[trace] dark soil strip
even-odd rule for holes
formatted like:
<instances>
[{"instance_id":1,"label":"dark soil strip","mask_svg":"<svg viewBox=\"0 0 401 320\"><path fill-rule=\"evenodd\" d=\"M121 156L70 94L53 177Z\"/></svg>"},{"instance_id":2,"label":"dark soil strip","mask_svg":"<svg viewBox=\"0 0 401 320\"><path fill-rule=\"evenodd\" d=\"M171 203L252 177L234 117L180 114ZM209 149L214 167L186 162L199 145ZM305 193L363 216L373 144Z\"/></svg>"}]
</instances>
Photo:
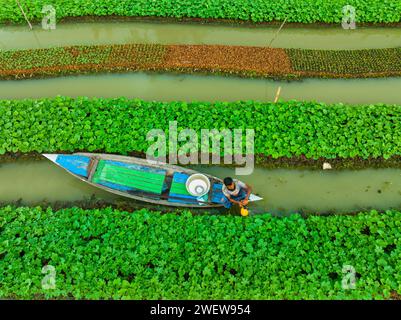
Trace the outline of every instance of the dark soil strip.
<instances>
[{"instance_id":1,"label":"dark soil strip","mask_svg":"<svg viewBox=\"0 0 401 320\"><path fill-rule=\"evenodd\" d=\"M261 155L255 155L255 162L259 167L272 168L291 168L298 169L321 170L325 162L330 163L333 169L352 169L354 170L370 168L401 168L401 156L393 156L388 159L380 158L373 158L363 159L359 157L349 158L343 158L327 159L323 158L315 159L310 159L303 156L289 158L283 157L276 159L269 156ZM40 153L34 152L27 153L7 153L0 156L0 165L3 163L13 162L17 160L32 160L43 161L44 157ZM145 158L145 153L134 151L127 155L140 158ZM220 160L221 166L234 166L234 164L230 165L224 165L223 159ZM54 153L68 154L72 152L59 151ZM95 151L92 153L107 153L102 150ZM78 150L75 152L89 152L86 150Z\"/></svg>"},{"instance_id":2,"label":"dark soil strip","mask_svg":"<svg viewBox=\"0 0 401 320\"><path fill-rule=\"evenodd\" d=\"M116 15L100 16L86 15L88 16L65 17L57 21L57 23L100 22L145 22L166 24L168 23L191 24L199 25L200 24L217 25L228 26L242 26L260 28L271 26L280 26L283 21L279 21L257 22L235 19L190 18L190 17L177 18L171 17L143 16L139 16L135 17L131 16L120 16ZM291 22L287 22L284 28L329 28L340 27L340 24L336 23L329 23L317 22L305 24L306 23ZM381 27L392 28L401 27L401 22L387 23L374 23L358 22L356 27ZM32 19L31 23L40 23L42 19ZM12 21L8 21L3 25L15 25L16 23Z\"/></svg>"},{"instance_id":3,"label":"dark soil strip","mask_svg":"<svg viewBox=\"0 0 401 320\"><path fill-rule=\"evenodd\" d=\"M163 206L152 204L142 201L137 201L130 199L120 198L117 200L109 201L97 198L93 195L91 199L79 201L54 201L56 202L43 201L32 203L31 206L39 206L45 208L49 207L54 210L58 210L76 207L84 209L104 209L110 207L122 211L133 212L145 208L149 210L165 213L173 213L180 214L180 209L176 207ZM204 209L191 208L190 211L194 214L232 214L235 213L231 210L218 209L214 208ZM22 200L24 199L18 199L17 201L4 203L0 202L0 206L5 206L10 205L18 207L23 207Z\"/></svg>"}]
</instances>

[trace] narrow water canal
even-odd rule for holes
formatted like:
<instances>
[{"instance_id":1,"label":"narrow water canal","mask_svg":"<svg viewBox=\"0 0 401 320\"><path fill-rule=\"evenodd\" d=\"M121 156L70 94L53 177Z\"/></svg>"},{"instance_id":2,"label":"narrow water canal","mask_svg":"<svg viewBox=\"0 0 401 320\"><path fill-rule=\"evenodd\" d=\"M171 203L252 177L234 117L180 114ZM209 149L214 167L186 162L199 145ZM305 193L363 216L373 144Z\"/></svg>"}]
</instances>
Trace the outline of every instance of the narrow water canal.
<instances>
[{"instance_id":1,"label":"narrow water canal","mask_svg":"<svg viewBox=\"0 0 401 320\"><path fill-rule=\"evenodd\" d=\"M26 25L16 26L0 26L0 50L44 48L55 46L108 44L143 43L178 44L212 44L229 45L268 46L274 37L271 47L292 48L331 49L361 49L394 47L401 46L401 28L386 28L380 27L358 28L354 30L343 30L340 25L331 27L308 27L296 28L286 25L280 32L279 36L275 38L278 27L255 27L193 24L161 23L121 22L116 23L110 22L95 22L91 23L61 23L57 24L56 30L43 30L39 24L35 25L32 32Z\"/></svg>"},{"instance_id":2,"label":"narrow water canal","mask_svg":"<svg viewBox=\"0 0 401 320\"><path fill-rule=\"evenodd\" d=\"M36 80L0 81L0 99L14 99L52 97L59 95L75 97L79 96L98 97L124 97L164 101L182 100L189 101L231 101L246 100L273 101L278 87L282 87L280 98L284 100L291 100L291 99L332 103L369 104L380 103L401 104L401 78L357 79L311 79L293 82L253 79L243 79L231 77L157 74L131 73L129 74L105 74L82 76L76 76Z\"/></svg>"},{"instance_id":3,"label":"narrow water canal","mask_svg":"<svg viewBox=\"0 0 401 320\"><path fill-rule=\"evenodd\" d=\"M256 168L252 175L237 177L253 186L254 191L265 199L252 205L253 212L257 213L268 212L279 214L287 214L299 211L319 213L343 213L373 209L383 210L393 208L401 209L401 169L368 169L353 171L349 170L337 171L319 171ZM34 204L45 200L49 202L64 201L80 201L92 198L113 202L122 200L122 198L95 188L76 178L47 160L39 161L27 161L19 160L12 163L5 163L0 165L0 202L13 202L21 198L23 204ZM228 176L234 176L234 168L195 166L194 168L202 172L211 174L221 178Z\"/></svg>"}]
</instances>

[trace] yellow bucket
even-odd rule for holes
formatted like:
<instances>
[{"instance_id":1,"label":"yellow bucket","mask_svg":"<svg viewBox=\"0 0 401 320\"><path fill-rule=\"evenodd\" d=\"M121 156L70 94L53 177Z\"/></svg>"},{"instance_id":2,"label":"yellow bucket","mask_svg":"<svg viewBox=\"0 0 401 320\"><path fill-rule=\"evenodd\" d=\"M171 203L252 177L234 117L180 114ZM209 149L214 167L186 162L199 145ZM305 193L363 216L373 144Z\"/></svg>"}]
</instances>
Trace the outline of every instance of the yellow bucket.
<instances>
[{"instance_id":1,"label":"yellow bucket","mask_svg":"<svg viewBox=\"0 0 401 320\"><path fill-rule=\"evenodd\" d=\"M249 215L249 210L246 208L242 207L241 206L240 211L241 216L245 216L244 217Z\"/></svg>"}]
</instances>

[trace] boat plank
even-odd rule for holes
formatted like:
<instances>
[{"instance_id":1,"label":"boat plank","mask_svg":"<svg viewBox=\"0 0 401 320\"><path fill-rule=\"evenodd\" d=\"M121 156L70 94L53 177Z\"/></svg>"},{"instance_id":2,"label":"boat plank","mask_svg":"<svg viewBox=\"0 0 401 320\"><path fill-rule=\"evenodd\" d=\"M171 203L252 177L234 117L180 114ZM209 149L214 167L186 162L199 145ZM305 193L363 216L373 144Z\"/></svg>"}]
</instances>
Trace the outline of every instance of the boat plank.
<instances>
[{"instance_id":1,"label":"boat plank","mask_svg":"<svg viewBox=\"0 0 401 320\"><path fill-rule=\"evenodd\" d=\"M88 181L92 181L93 177L95 173L100 159L97 157L92 157L88 168Z\"/></svg>"}]
</instances>

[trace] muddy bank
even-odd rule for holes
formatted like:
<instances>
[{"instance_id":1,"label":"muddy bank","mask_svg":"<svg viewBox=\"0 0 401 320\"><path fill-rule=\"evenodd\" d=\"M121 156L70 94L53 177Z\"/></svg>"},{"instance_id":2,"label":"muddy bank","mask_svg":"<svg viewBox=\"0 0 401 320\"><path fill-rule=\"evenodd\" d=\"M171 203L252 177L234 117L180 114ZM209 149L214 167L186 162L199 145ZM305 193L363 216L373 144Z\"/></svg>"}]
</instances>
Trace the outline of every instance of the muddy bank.
<instances>
[{"instance_id":1,"label":"muddy bank","mask_svg":"<svg viewBox=\"0 0 401 320\"><path fill-rule=\"evenodd\" d=\"M284 22L282 21L257 22L235 19L223 19L201 18L186 18L162 17L148 16L136 17L112 15L104 16L95 16L87 15L89 16L71 17L66 17L58 20L57 23L94 22L148 22L165 24L166 23L195 24L204 24L230 26L244 26L257 28L269 26L276 26L278 27ZM303 23L287 22L285 25L286 28L300 28L304 27L327 28L341 27L341 24L335 23L325 23L321 22L307 23L309 24ZM396 28L401 26L401 22L389 23L364 23L358 22L356 27L383 27ZM30 22L38 24L42 21L40 19L35 19ZM10 21L0 25L15 25L15 23Z\"/></svg>"},{"instance_id":2,"label":"muddy bank","mask_svg":"<svg viewBox=\"0 0 401 320\"><path fill-rule=\"evenodd\" d=\"M178 214L182 213L183 209L165 206L158 206L144 202L136 202L132 200L124 200L123 198L111 201L97 198L94 194L90 199L73 201L39 201L29 204L33 207L39 206L43 208L52 208L53 210L57 210L76 207L84 209L98 209L111 208L122 211L133 212L145 208L151 211L155 211L165 213L173 213ZM209 209L205 210L193 208L189 210L194 214L223 214L221 213L230 214L234 214L237 212L221 209ZM8 202L0 202L0 207L11 205L17 207L24 207L23 199L17 199L16 201Z\"/></svg>"},{"instance_id":3,"label":"muddy bank","mask_svg":"<svg viewBox=\"0 0 401 320\"><path fill-rule=\"evenodd\" d=\"M346 158L324 159L326 158L312 159L306 158L305 156L288 158L281 158L275 159L270 156L262 155L255 155L255 164L264 168L280 168L318 170L322 169L324 163L329 163L333 169L339 170L342 169L352 169L354 170L370 168L401 168L401 156L393 156L387 159L382 158L372 158L364 159L359 157L351 158ZM46 159L40 153L36 152L23 153L17 152L19 153L7 153L0 156L0 164L12 162L19 160L35 160L42 161ZM133 151L125 155L146 159L146 153L139 151ZM224 160L222 157L219 166L231 167L235 167L235 164L224 164ZM64 151L51 152L51 153L70 154L74 152ZM92 153L108 153L102 150L92 151ZM76 152L90 152L87 150L77 150ZM201 156L199 156L199 164L200 162ZM213 164L208 165L213 167ZM185 165L178 164L178 165L185 166Z\"/></svg>"}]
</instances>

